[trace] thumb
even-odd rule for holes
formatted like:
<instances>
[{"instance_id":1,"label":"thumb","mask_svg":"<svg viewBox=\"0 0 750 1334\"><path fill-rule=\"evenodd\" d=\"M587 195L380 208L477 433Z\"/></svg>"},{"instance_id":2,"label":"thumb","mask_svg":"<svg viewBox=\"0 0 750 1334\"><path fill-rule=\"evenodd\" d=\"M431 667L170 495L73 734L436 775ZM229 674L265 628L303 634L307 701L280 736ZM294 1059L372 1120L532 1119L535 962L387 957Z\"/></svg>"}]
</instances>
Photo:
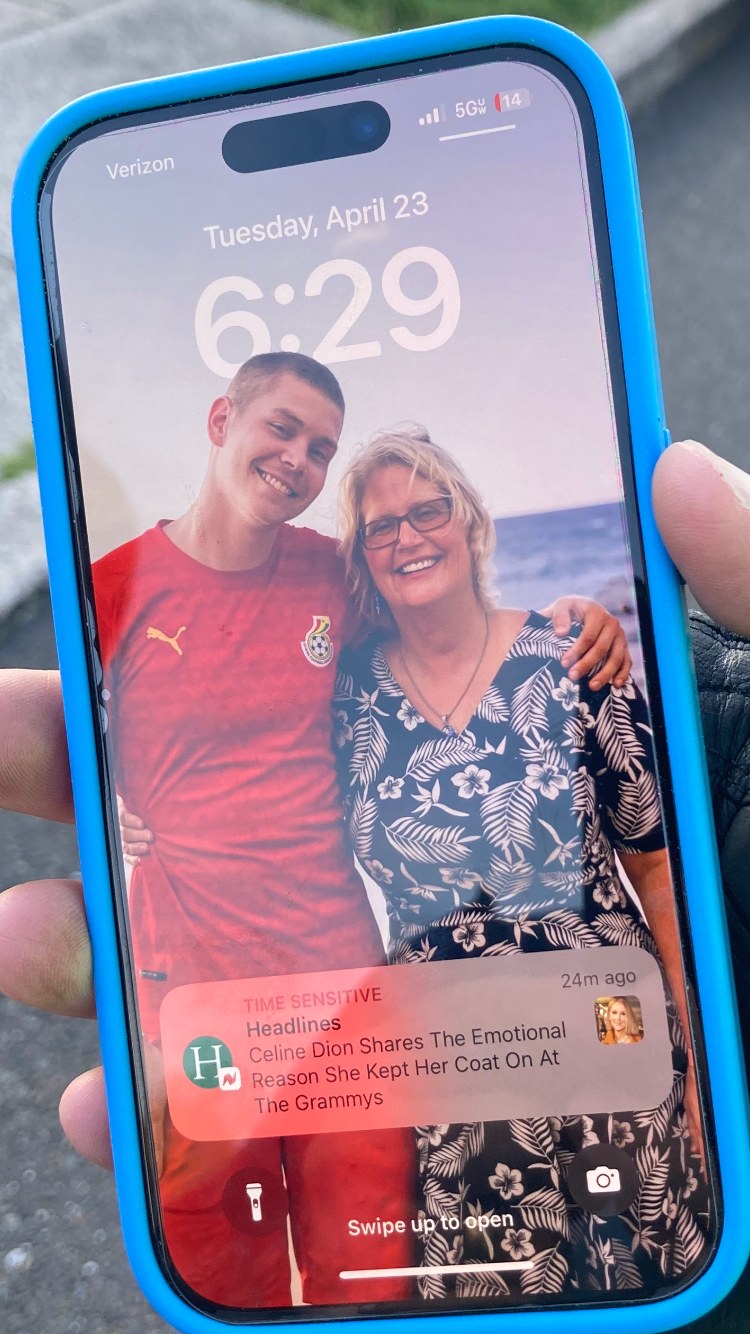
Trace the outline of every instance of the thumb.
<instances>
[{"instance_id":1,"label":"thumb","mask_svg":"<svg viewBox=\"0 0 750 1334\"><path fill-rule=\"evenodd\" d=\"M653 478L652 491L655 516L667 549L701 607L715 620L735 633L750 636L750 476L697 442L687 441L671 445L658 460Z\"/></svg>"}]
</instances>

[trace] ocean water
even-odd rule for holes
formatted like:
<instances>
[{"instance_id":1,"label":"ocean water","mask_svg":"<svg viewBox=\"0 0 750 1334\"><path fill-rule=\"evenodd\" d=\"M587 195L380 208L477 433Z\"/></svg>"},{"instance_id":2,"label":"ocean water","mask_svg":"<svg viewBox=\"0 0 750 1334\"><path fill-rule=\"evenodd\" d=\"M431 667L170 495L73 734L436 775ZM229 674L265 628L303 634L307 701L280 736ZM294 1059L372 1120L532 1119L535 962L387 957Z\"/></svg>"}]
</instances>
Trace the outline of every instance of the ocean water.
<instances>
[{"instance_id":1,"label":"ocean water","mask_svg":"<svg viewBox=\"0 0 750 1334\"><path fill-rule=\"evenodd\" d=\"M644 678L630 559L625 536L623 506L616 503L538 513L494 520L497 542L494 558L497 591L502 605L539 610L564 594L578 594L596 599L619 618L625 630L634 664L633 675L643 690Z\"/></svg>"},{"instance_id":2,"label":"ocean water","mask_svg":"<svg viewBox=\"0 0 750 1334\"><path fill-rule=\"evenodd\" d=\"M499 594L503 604L537 609L565 593L577 593L595 597L607 585L614 581L621 581L629 588L633 587L624 529L622 506L617 503L531 514L495 520L497 542L495 560Z\"/></svg>"}]
</instances>

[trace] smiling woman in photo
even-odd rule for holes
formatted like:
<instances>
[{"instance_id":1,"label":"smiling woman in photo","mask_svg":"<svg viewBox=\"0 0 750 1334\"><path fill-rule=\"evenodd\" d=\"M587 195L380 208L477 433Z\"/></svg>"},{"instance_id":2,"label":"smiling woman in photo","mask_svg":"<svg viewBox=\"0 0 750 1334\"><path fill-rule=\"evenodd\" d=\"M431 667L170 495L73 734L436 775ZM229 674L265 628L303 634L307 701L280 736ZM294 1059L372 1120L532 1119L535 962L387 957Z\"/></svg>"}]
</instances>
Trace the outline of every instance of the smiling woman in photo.
<instances>
[{"instance_id":1,"label":"smiling woman in photo","mask_svg":"<svg viewBox=\"0 0 750 1334\"><path fill-rule=\"evenodd\" d=\"M626 997L619 996L611 999L607 1007L605 1017L606 1031L600 1040L605 1045L628 1044L641 1042L643 1035L632 1006Z\"/></svg>"},{"instance_id":2,"label":"smiling woman in photo","mask_svg":"<svg viewBox=\"0 0 750 1334\"><path fill-rule=\"evenodd\" d=\"M422 1206L431 1217L460 1217L458 1232L434 1231L425 1243L424 1265L530 1259L535 1266L523 1274L426 1275L420 1282L425 1297L514 1295L557 1292L649 1286L692 1265L703 1254L709 1203L702 1175L700 1125L693 1067L686 1037L687 1007L646 703L631 679L621 688L594 678L569 679L561 662L572 641L558 638L546 614L497 606L489 582L495 528L479 496L454 459L418 428L379 434L355 456L341 483L342 547L355 604L377 627L363 645L342 652L334 720L352 849L385 898L390 926L389 960L396 964L633 944L656 954L666 978L675 1082L666 1103L652 1110L417 1128ZM568 1165L583 1146L611 1142L633 1158L643 1189L624 1215L604 1220L573 1205L566 1183ZM511 1206L521 1225L506 1232L495 1256L489 1235L463 1231L465 1218L493 1212ZM615 854L637 893L642 912L625 887Z\"/></svg>"}]
</instances>

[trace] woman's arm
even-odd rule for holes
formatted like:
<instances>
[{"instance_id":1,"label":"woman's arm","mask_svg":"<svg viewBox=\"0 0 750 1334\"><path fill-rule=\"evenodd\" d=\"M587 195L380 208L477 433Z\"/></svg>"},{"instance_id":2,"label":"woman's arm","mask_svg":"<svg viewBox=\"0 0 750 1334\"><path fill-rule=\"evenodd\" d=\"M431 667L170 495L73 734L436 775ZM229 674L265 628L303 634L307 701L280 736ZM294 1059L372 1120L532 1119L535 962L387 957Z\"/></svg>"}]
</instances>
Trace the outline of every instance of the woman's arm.
<instances>
[{"instance_id":1,"label":"woman's arm","mask_svg":"<svg viewBox=\"0 0 750 1334\"><path fill-rule=\"evenodd\" d=\"M673 888L667 852L661 849L656 851L637 853L618 853L626 874L639 898L647 923L655 941L684 1032L689 1062L684 1099L693 1148L705 1164L700 1113L690 1035L689 1017L678 928L675 911Z\"/></svg>"}]
</instances>

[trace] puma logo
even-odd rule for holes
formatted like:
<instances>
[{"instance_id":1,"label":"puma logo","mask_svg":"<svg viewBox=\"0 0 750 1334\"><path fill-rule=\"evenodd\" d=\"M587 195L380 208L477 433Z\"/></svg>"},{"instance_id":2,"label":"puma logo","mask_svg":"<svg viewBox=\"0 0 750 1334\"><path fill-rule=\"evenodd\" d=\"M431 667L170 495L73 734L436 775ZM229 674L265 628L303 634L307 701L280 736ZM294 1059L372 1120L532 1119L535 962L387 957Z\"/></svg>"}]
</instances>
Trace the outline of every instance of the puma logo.
<instances>
[{"instance_id":1,"label":"puma logo","mask_svg":"<svg viewBox=\"0 0 750 1334\"><path fill-rule=\"evenodd\" d=\"M183 656L183 652L177 641L182 633L188 628L182 625L176 633L174 637L170 637L155 627L149 626L147 630L147 639L153 639L161 641L171 645L178 655Z\"/></svg>"}]
</instances>

